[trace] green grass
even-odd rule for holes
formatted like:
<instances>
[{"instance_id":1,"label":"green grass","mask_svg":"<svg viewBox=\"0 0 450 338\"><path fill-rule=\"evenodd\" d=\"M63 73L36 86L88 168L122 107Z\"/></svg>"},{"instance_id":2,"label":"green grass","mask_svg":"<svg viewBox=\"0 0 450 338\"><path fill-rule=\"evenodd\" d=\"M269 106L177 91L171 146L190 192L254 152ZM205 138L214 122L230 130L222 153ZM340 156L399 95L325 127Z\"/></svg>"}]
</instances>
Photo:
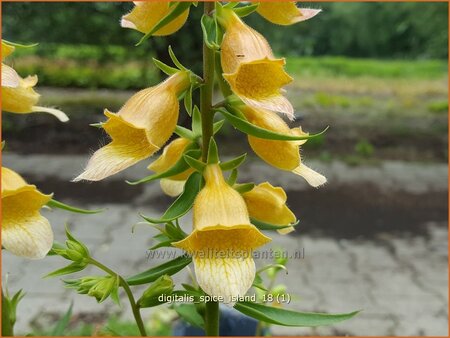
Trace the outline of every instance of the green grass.
<instances>
[{"instance_id":1,"label":"green grass","mask_svg":"<svg viewBox=\"0 0 450 338\"><path fill-rule=\"evenodd\" d=\"M442 60L386 60L362 59L339 57L287 57L287 71L293 75L297 75L337 77L347 77L351 78L358 77L397 78L409 79L413 78L420 79L432 79L441 78L445 76L448 70L447 62Z\"/></svg>"}]
</instances>

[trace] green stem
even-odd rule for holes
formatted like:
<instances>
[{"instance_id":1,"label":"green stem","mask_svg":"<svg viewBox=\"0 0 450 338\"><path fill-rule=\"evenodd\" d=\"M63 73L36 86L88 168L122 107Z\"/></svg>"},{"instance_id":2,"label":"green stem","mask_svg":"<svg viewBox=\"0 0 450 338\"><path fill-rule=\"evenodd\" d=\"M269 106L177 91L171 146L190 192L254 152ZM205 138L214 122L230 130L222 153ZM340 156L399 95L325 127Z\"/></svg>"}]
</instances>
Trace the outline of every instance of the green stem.
<instances>
[{"instance_id":1,"label":"green stem","mask_svg":"<svg viewBox=\"0 0 450 338\"><path fill-rule=\"evenodd\" d=\"M147 336L143 321L141 316L139 307L137 305L132 292L128 284L123 277L118 274L101 263L90 257L90 263L96 266L107 273L113 276L119 276L119 282L120 286L122 286L126 293L128 297L132 310L135 320L140 332L141 336Z\"/></svg>"},{"instance_id":2,"label":"green stem","mask_svg":"<svg viewBox=\"0 0 450 338\"><path fill-rule=\"evenodd\" d=\"M203 42L203 78L204 84L201 88L200 97L200 108L202 119L202 151L203 149L202 158L204 162L207 159L208 147L210 139L213 135L213 123L214 113L212 109L212 99L214 86L215 58L215 50L209 49L207 45ZM204 2L204 11L205 15L211 15L211 13L214 9L214 2Z\"/></svg>"},{"instance_id":3,"label":"green stem","mask_svg":"<svg viewBox=\"0 0 450 338\"><path fill-rule=\"evenodd\" d=\"M211 302L206 302L205 319L205 328L206 336L219 336L219 303L217 302L209 301Z\"/></svg>"},{"instance_id":4,"label":"green stem","mask_svg":"<svg viewBox=\"0 0 450 338\"><path fill-rule=\"evenodd\" d=\"M207 161L208 147L210 139L213 135L213 124L214 112L212 108L212 101L214 86L215 60L215 50L209 49L205 43L203 43L203 76L204 84L201 88L200 97L200 108L202 120L202 157L203 161ZM219 336L219 306L218 302L206 302L205 307L205 328L206 336ZM212 15L215 6L214 2L204 2L204 15Z\"/></svg>"}]
</instances>

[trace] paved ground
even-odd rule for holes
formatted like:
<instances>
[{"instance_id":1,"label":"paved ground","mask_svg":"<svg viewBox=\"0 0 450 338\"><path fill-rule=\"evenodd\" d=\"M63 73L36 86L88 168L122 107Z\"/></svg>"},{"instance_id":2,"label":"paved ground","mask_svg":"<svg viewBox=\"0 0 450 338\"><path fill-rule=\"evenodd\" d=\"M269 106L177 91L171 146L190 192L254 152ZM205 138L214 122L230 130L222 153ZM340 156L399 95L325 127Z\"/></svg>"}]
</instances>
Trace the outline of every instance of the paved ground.
<instances>
[{"instance_id":1,"label":"paved ground","mask_svg":"<svg viewBox=\"0 0 450 338\"><path fill-rule=\"evenodd\" d=\"M304 249L305 257L289 262L289 275L282 275L280 279L297 298L287 307L304 311L346 312L358 309L364 310L359 316L347 322L330 327L315 329L273 327L274 334L301 335L420 335L444 336L448 335L448 314L447 225L445 219L436 219L431 215L429 220L421 223L424 232L416 233L384 231L370 238L347 238L326 234L320 235L309 233L292 236L274 236L274 246L280 246L290 251ZM63 241L63 225L68 221L74 234L87 243L96 259L125 275L146 269L153 264L146 259L146 249L151 243L150 238L154 231L151 227L139 226L131 234L131 226L139 221L138 212L159 216L162 206L169 201L159 197L160 191L156 183L138 189L138 194L130 195L129 204L124 204L129 187L123 188L119 202L105 204L93 199L89 200L89 207L107 207L108 211L103 214L89 216L69 214L58 210L44 212L52 223L57 240ZM124 317L132 317L126 303L119 309L109 301L99 305L93 300L64 289L59 279L41 280L43 275L63 265L62 258L50 257L41 261L26 261L3 253L3 281L8 274L8 283L11 290L22 288L28 293L19 307L18 332L26 333L32 322L40 319L44 313L65 311L73 299L75 313L121 312ZM330 178L329 186L362 185L376 184L384 194L394 194L396 189L418 197L427 192L444 193L447 186L447 166L388 162L378 167L348 167L341 163L326 165L312 163L314 167L319 168ZM30 156L26 158L7 154L3 163L46 185L49 178L63 182L75 176L85 159L80 157ZM293 191L306 191L307 187L289 174L281 174L251 162L246 173L258 172ZM127 179L143 176L142 165L126 172ZM116 181L126 176L120 175L105 184L115 189ZM177 283L187 280L187 274L182 273L175 276ZM102 191L107 187L94 183L87 186L94 192L97 186ZM356 213L365 211L355 205L348 207ZM371 219L359 227L372 227ZM186 217L185 226L190 228L190 217ZM152 311L144 310L144 315L147 319ZM75 183L73 193L77 194Z\"/></svg>"}]
</instances>

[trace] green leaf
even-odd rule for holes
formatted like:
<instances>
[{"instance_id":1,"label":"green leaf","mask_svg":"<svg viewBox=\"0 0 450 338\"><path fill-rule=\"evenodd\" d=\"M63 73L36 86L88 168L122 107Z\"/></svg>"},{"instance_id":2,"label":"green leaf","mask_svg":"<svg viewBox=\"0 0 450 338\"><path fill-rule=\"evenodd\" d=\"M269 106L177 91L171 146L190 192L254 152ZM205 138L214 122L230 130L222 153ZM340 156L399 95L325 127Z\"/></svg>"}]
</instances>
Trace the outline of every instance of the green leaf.
<instances>
[{"instance_id":1,"label":"green leaf","mask_svg":"<svg viewBox=\"0 0 450 338\"><path fill-rule=\"evenodd\" d=\"M255 186L255 184L253 183L246 183L242 184L237 184L232 187L241 194L243 194L252 190Z\"/></svg>"},{"instance_id":2,"label":"green leaf","mask_svg":"<svg viewBox=\"0 0 450 338\"><path fill-rule=\"evenodd\" d=\"M226 120L222 120L215 122L213 125L213 134L216 134L222 127L225 121Z\"/></svg>"},{"instance_id":3,"label":"green leaf","mask_svg":"<svg viewBox=\"0 0 450 338\"><path fill-rule=\"evenodd\" d=\"M155 65L158 68L163 72L170 76L180 71L176 68L169 66L166 64L155 58L152 58Z\"/></svg>"},{"instance_id":4,"label":"green leaf","mask_svg":"<svg viewBox=\"0 0 450 338\"><path fill-rule=\"evenodd\" d=\"M200 190L202 181L202 176L198 173L192 173L189 177L185 184L183 192L166 211L160 219L151 218L141 215L145 220L151 223L155 224L159 224L166 223L173 220L181 217L187 213L191 208L194 202L195 198Z\"/></svg>"},{"instance_id":5,"label":"green leaf","mask_svg":"<svg viewBox=\"0 0 450 338\"><path fill-rule=\"evenodd\" d=\"M186 171L189 167L188 163L186 162L184 157L182 156L175 164L166 171L148 176L137 181L126 181L128 184L133 185L150 182L158 179L170 177ZM199 157L201 154L201 150L191 148L196 145L192 144L186 148L184 154L196 157Z\"/></svg>"},{"instance_id":6,"label":"green leaf","mask_svg":"<svg viewBox=\"0 0 450 338\"><path fill-rule=\"evenodd\" d=\"M260 289L264 291L268 291L268 289L264 286L262 277L260 276L258 272L256 272L254 281L253 282L252 286Z\"/></svg>"},{"instance_id":7,"label":"green leaf","mask_svg":"<svg viewBox=\"0 0 450 338\"><path fill-rule=\"evenodd\" d=\"M194 137L195 138L196 138L202 135L201 115L201 114L197 106L194 106L193 110L192 121L192 130Z\"/></svg>"},{"instance_id":8,"label":"green leaf","mask_svg":"<svg viewBox=\"0 0 450 338\"><path fill-rule=\"evenodd\" d=\"M203 172L206 166L206 164L205 163L190 156L186 154L182 156L183 157L190 167L201 173Z\"/></svg>"},{"instance_id":9,"label":"green leaf","mask_svg":"<svg viewBox=\"0 0 450 338\"><path fill-rule=\"evenodd\" d=\"M100 122L96 123L89 124L89 126L90 126L101 129L102 127L103 129L103 126L104 122Z\"/></svg>"},{"instance_id":10,"label":"green leaf","mask_svg":"<svg viewBox=\"0 0 450 338\"><path fill-rule=\"evenodd\" d=\"M220 163L220 166L223 171L227 171L232 170L238 167L245 161L247 155L246 153L242 155L241 155L238 157L226 162Z\"/></svg>"},{"instance_id":11,"label":"green leaf","mask_svg":"<svg viewBox=\"0 0 450 338\"><path fill-rule=\"evenodd\" d=\"M235 13L241 17L243 17L247 16L257 10L257 9L259 5L258 3L256 4L251 5L235 8L233 9Z\"/></svg>"},{"instance_id":12,"label":"green leaf","mask_svg":"<svg viewBox=\"0 0 450 338\"><path fill-rule=\"evenodd\" d=\"M70 274L81 271L86 267L85 265L81 265L75 262L63 268L59 269L56 270L44 276L43 278L60 276L68 274Z\"/></svg>"},{"instance_id":13,"label":"green leaf","mask_svg":"<svg viewBox=\"0 0 450 338\"><path fill-rule=\"evenodd\" d=\"M193 132L190 130L181 126L179 126L177 125L174 131L175 134L181 137L188 139L194 140L195 138Z\"/></svg>"},{"instance_id":14,"label":"green leaf","mask_svg":"<svg viewBox=\"0 0 450 338\"><path fill-rule=\"evenodd\" d=\"M193 304L174 304L173 308L182 319L188 323L196 327L203 328L204 328L204 321L202 316L198 313L195 305Z\"/></svg>"},{"instance_id":15,"label":"green leaf","mask_svg":"<svg viewBox=\"0 0 450 338\"><path fill-rule=\"evenodd\" d=\"M267 265L256 271L256 273L257 275L262 272L270 269L274 269L278 271L280 269L285 270L286 272L286 274L288 274L288 270L287 269L284 265L280 264L269 264L271 265Z\"/></svg>"},{"instance_id":16,"label":"green leaf","mask_svg":"<svg viewBox=\"0 0 450 338\"><path fill-rule=\"evenodd\" d=\"M228 179L227 180L227 181L230 186L234 186L236 182L238 177L238 173L237 169L233 169Z\"/></svg>"},{"instance_id":17,"label":"green leaf","mask_svg":"<svg viewBox=\"0 0 450 338\"><path fill-rule=\"evenodd\" d=\"M242 132L259 138L273 140L293 141L306 140L314 138L323 134L327 131L329 127L326 127L323 131L319 133L306 136L287 135L271 131L254 125L246 120L245 120L230 113L224 109L218 109L219 112L236 128Z\"/></svg>"},{"instance_id":18,"label":"green leaf","mask_svg":"<svg viewBox=\"0 0 450 338\"><path fill-rule=\"evenodd\" d=\"M307 327L314 327L335 324L351 318L356 315L359 311L341 314L310 313L306 312L297 312L280 308L278 308L250 302L239 302L235 304L235 309L246 315L267 323L284 326Z\"/></svg>"},{"instance_id":19,"label":"green leaf","mask_svg":"<svg viewBox=\"0 0 450 338\"><path fill-rule=\"evenodd\" d=\"M164 275L173 275L181 270L189 264L190 264L192 260L191 257L181 256L177 258L152 268L148 270L125 279L129 285L140 285L145 284L156 281L160 277Z\"/></svg>"},{"instance_id":20,"label":"green leaf","mask_svg":"<svg viewBox=\"0 0 450 338\"><path fill-rule=\"evenodd\" d=\"M29 45L21 44L17 43L8 41L4 39L2 39L3 42L11 46L17 47L20 48L30 48L35 47L39 45L39 43L27 44Z\"/></svg>"},{"instance_id":21,"label":"green leaf","mask_svg":"<svg viewBox=\"0 0 450 338\"><path fill-rule=\"evenodd\" d=\"M47 204L47 206L55 208L57 208L76 213L85 214L94 214L99 213L104 211L106 209L100 209L90 210L73 207L69 205L65 204L54 199L51 199Z\"/></svg>"},{"instance_id":22,"label":"green leaf","mask_svg":"<svg viewBox=\"0 0 450 338\"><path fill-rule=\"evenodd\" d=\"M184 98L184 104L186 111L190 117L191 115L192 117L192 100L193 86L191 85L186 93L186 94Z\"/></svg>"},{"instance_id":23,"label":"green leaf","mask_svg":"<svg viewBox=\"0 0 450 338\"><path fill-rule=\"evenodd\" d=\"M188 68L184 67L175 55L171 46L169 45L168 49L169 55L173 63L181 70L182 70L186 71L187 69Z\"/></svg>"},{"instance_id":24,"label":"green leaf","mask_svg":"<svg viewBox=\"0 0 450 338\"><path fill-rule=\"evenodd\" d=\"M146 33L136 45L137 47L145 41L157 31L162 28L164 27L174 20L182 14L191 6L191 2L179 2L177 3L176 3L172 6L172 10L155 25L148 33Z\"/></svg>"},{"instance_id":25,"label":"green leaf","mask_svg":"<svg viewBox=\"0 0 450 338\"><path fill-rule=\"evenodd\" d=\"M299 220L298 220L294 223L286 225L277 225L268 223L251 218L251 224L255 225L259 230L273 230L273 231L291 227L294 227L299 224Z\"/></svg>"},{"instance_id":26,"label":"green leaf","mask_svg":"<svg viewBox=\"0 0 450 338\"><path fill-rule=\"evenodd\" d=\"M55 326L52 330L50 334L50 336L63 336L67 328L70 321L72 315L73 303L71 303L68 310L66 312L58 321Z\"/></svg>"},{"instance_id":27,"label":"green leaf","mask_svg":"<svg viewBox=\"0 0 450 338\"><path fill-rule=\"evenodd\" d=\"M229 8L231 9L237 6L238 4L239 6L239 2L235 1L236 2L228 2L227 4L223 5L223 8Z\"/></svg>"},{"instance_id":28,"label":"green leaf","mask_svg":"<svg viewBox=\"0 0 450 338\"><path fill-rule=\"evenodd\" d=\"M216 43L216 24L214 18L208 15L203 15L201 19L201 26L203 34L203 38L205 43L209 49L218 49L219 47Z\"/></svg>"},{"instance_id":29,"label":"green leaf","mask_svg":"<svg viewBox=\"0 0 450 338\"><path fill-rule=\"evenodd\" d=\"M213 137L211 137L209 143L207 159L207 163L210 164L214 164L219 163L220 160L219 159L218 148L216 143Z\"/></svg>"},{"instance_id":30,"label":"green leaf","mask_svg":"<svg viewBox=\"0 0 450 338\"><path fill-rule=\"evenodd\" d=\"M1 143L1 150L4 150L6 143L7 142L3 140Z\"/></svg>"}]
</instances>

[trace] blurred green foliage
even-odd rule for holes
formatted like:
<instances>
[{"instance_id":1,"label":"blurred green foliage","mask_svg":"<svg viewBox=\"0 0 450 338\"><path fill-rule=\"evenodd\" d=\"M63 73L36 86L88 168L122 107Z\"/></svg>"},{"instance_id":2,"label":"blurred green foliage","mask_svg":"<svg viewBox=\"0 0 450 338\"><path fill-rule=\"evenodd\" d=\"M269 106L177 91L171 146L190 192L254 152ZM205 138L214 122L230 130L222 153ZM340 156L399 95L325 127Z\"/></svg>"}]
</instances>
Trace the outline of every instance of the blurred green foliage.
<instances>
[{"instance_id":1,"label":"blurred green foliage","mask_svg":"<svg viewBox=\"0 0 450 338\"><path fill-rule=\"evenodd\" d=\"M316 2L312 4L300 3L300 6L320 8L324 11L312 20L287 27L277 26L269 23L255 13L244 20L266 36L277 54L309 56L326 55L339 55L355 57L388 58L448 58L448 3L424 2L386 3L388 2L324 3ZM178 47L180 60L187 64L192 64L192 60L197 60L201 52L201 30L198 22L202 9L193 9L186 25L176 34L166 37L154 37L140 47L133 47L142 35L134 30L120 28L120 17L133 7L132 2L94 2L90 3L64 2L47 3L15 2L4 2L2 6L2 19L3 37L14 41L27 42L78 44L87 44L101 46L117 45L128 46L129 50L139 49L147 52L153 50L159 56L167 60L166 45L171 44Z\"/></svg>"}]
</instances>

